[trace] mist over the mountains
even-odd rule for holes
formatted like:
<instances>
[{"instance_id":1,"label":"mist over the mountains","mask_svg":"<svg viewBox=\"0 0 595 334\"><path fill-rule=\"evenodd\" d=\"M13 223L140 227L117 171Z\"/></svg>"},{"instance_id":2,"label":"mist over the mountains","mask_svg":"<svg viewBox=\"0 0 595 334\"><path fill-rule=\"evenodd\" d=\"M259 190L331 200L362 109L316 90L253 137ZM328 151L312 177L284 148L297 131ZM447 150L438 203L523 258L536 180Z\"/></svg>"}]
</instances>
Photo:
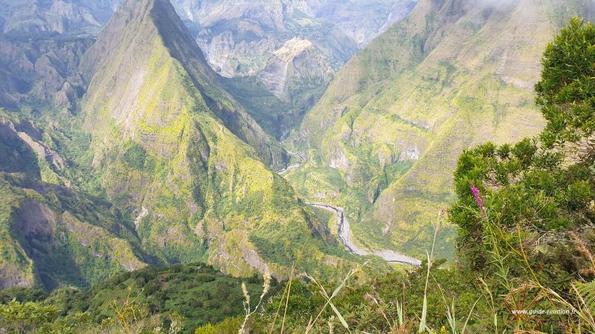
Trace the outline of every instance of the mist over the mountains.
<instances>
[{"instance_id":1,"label":"mist over the mountains","mask_svg":"<svg viewBox=\"0 0 595 334\"><path fill-rule=\"evenodd\" d=\"M522 0L472 0L469 2L474 3L474 1L477 5L482 6L501 6L508 5L520 2Z\"/></svg>"},{"instance_id":2,"label":"mist over the mountains","mask_svg":"<svg viewBox=\"0 0 595 334\"><path fill-rule=\"evenodd\" d=\"M523 0L465 0L469 6L473 6L482 8L503 9L511 6L515 6L523 3ZM581 17L587 21L595 22L595 0L579 0L578 2L583 9ZM550 2L553 4L551 5L559 7L558 11L567 11L566 5L575 5L570 3L565 0L555 0ZM527 12L521 12L524 16L529 16L533 13Z\"/></svg>"}]
</instances>

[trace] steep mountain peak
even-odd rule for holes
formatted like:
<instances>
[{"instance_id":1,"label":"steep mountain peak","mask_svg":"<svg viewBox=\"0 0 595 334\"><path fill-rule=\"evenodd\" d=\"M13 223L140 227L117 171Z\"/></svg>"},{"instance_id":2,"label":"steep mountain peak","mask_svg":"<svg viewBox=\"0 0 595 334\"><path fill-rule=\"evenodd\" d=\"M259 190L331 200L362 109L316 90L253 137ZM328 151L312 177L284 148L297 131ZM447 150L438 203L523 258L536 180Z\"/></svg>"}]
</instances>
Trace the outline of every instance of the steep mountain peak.
<instances>
[{"instance_id":1,"label":"steep mountain peak","mask_svg":"<svg viewBox=\"0 0 595 334\"><path fill-rule=\"evenodd\" d=\"M84 66L90 84L82 105L84 128L91 136L89 155L86 160L110 200L130 216L147 252L165 262L207 261L230 273L238 275L264 271L268 263L282 261L272 257L284 245L307 236L306 247L309 251L322 256L319 235L326 233L299 201L288 183L270 169L285 164L285 152L265 133L226 89L222 78L212 71L168 0L129 0L124 3L86 55ZM304 245L293 246L289 256L306 266L311 260L301 256ZM281 266L287 266L289 260L283 259Z\"/></svg>"},{"instance_id":2,"label":"steep mountain peak","mask_svg":"<svg viewBox=\"0 0 595 334\"><path fill-rule=\"evenodd\" d=\"M328 81L332 78L333 72L332 66L321 50L317 46L307 39L293 38L284 43L282 47L273 52L273 56L269 60L267 65L261 73L261 79L264 85L278 98L284 101L289 101L293 92L290 87L297 87L301 85L303 90L320 87L324 87ZM310 83L311 87L311 88L303 83Z\"/></svg>"},{"instance_id":3,"label":"steep mountain peak","mask_svg":"<svg viewBox=\"0 0 595 334\"><path fill-rule=\"evenodd\" d=\"M145 78L146 74L138 66L144 62L150 62L149 56L159 49L175 59L176 63L182 67L190 82L200 93L211 111L238 137L256 149L261 159L272 166L281 167L287 158L284 152L274 141L248 114L223 87L222 78L217 75L206 62L203 54L168 0L129 0L124 2L99 36L97 41L86 54L82 66L85 76L90 83L87 101L106 101L113 100L114 91L119 103L112 108L113 113L125 118L139 88L137 84ZM129 96L123 96L124 92L128 92Z\"/></svg>"},{"instance_id":4,"label":"steep mountain peak","mask_svg":"<svg viewBox=\"0 0 595 334\"><path fill-rule=\"evenodd\" d=\"M150 35L160 35L164 44L169 42L170 46L178 45L182 42L186 42L190 45L195 44L188 36L187 29L180 20L169 0L126 0L121 5L99 36L97 41L92 51L88 52L84 65L87 74L94 74L95 68L103 62L97 60L109 61L109 52L114 52L117 47L125 41L129 43L141 43ZM195 47L193 55L199 59L205 60L199 49Z\"/></svg>"}]
</instances>

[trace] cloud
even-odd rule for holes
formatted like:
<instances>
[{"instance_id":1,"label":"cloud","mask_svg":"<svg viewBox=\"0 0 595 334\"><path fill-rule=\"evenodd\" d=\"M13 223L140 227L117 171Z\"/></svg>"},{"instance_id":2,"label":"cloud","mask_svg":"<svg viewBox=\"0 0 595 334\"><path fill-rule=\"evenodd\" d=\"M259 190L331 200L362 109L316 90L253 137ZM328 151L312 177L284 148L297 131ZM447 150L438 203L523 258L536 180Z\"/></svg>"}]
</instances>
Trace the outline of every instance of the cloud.
<instances>
[{"instance_id":1,"label":"cloud","mask_svg":"<svg viewBox=\"0 0 595 334\"><path fill-rule=\"evenodd\" d=\"M521 0L470 0L472 1L468 1L472 4L474 2L479 6L494 7L498 7L507 6L513 4L519 3Z\"/></svg>"}]
</instances>

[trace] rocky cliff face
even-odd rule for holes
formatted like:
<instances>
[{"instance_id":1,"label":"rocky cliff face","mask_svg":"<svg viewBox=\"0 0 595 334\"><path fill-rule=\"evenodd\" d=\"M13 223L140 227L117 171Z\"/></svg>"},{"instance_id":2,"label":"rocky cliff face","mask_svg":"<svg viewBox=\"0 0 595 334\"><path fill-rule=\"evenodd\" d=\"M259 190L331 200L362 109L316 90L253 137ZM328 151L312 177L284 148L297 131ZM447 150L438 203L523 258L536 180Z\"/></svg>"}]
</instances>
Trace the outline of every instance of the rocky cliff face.
<instances>
[{"instance_id":1,"label":"rocky cliff face","mask_svg":"<svg viewBox=\"0 0 595 334\"><path fill-rule=\"evenodd\" d=\"M416 1L410 0L338 1L331 0L251 1L217 1L175 0L174 2L181 16L194 24L197 41L206 54L209 61L218 72L227 77L256 75L266 67L268 59L288 41L294 38L305 39L316 45L336 68L350 58L357 48L365 45L380 33L407 14Z\"/></svg>"},{"instance_id":2,"label":"rocky cliff face","mask_svg":"<svg viewBox=\"0 0 595 334\"><path fill-rule=\"evenodd\" d=\"M110 18L120 0L91 1L87 0L53 0L49 1L29 0L0 0L0 106L14 111L25 106L75 109L75 104L85 91L86 85L79 74L79 63L84 53L93 43L93 37Z\"/></svg>"},{"instance_id":3,"label":"rocky cliff face","mask_svg":"<svg viewBox=\"0 0 595 334\"><path fill-rule=\"evenodd\" d=\"M270 92L283 101L288 101L294 96L299 94L298 89L298 85L302 89L314 89L325 86L334 73L332 66L317 47L307 40L295 38L288 41L279 49L274 52L263 71L259 74L264 84Z\"/></svg>"},{"instance_id":4,"label":"rocky cliff face","mask_svg":"<svg viewBox=\"0 0 595 334\"><path fill-rule=\"evenodd\" d=\"M310 29L323 29L331 33L327 43L335 42L339 45L333 50L327 44L323 49L327 52L326 56L336 64L341 64L355 51L355 47L346 36L335 36L340 33L325 22L316 22L315 18L305 15L294 2L270 1L188 1L180 0L175 2L180 13L194 28L196 40L214 69L224 76L228 77L245 76L255 76L266 67L268 61L275 51L283 47L285 43L295 37L300 37L314 43L323 45L324 41L317 42L314 35L318 31L306 31Z\"/></svg>"}]
</instances>

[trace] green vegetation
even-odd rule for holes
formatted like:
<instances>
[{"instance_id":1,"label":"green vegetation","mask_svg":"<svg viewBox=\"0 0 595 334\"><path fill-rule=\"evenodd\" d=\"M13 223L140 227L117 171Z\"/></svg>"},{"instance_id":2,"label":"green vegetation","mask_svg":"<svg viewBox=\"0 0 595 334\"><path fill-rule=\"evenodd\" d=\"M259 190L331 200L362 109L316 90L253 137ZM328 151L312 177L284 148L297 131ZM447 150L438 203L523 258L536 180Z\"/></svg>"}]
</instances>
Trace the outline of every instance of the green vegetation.
<instances>
[{"instance_id":1,"label":"green vegetation","mask_svg":"<svg viewBox=\"0 0 595 334\"><path fill-rule=\"evenodd\" d=\"M121 274L88 290L67 289L54 291L46 301L52 304L58 305L64 315L86 312L91 316L91 320L97 323L101 323L116 316L117 307L126 303L135 303L139 309L146 309L149 315L157 314L164 318L181 318L181 327L187 329L183 332L192 332L192 329L210 323L218 323L229 317L241 315L243 311L242 305L243 299L240 279L229 277L210 267L202 264L192 265L178 265L165 268L153 267L130 273ZM248 291L254 295L259 294L262 287L262 282L259 278L253 277L246 280Z\"/></svg>"},{"instance_id":2,"label":"green vegetation","mask_svg":"<svg viewBox=\"0 0 595 334\"><path fill-rule=\"evenodd\" d=\"M579 273L587 281L595 278L592 259L584 258L584 250L593 250L595 243L595 233L592 224L595 219L593 202L595 197L593 135L594 130L595 90L586 87L594 87L595 61L595 27L591 24L584 24L578 19L573 19L570 24L546 50L543 61L542 79L537 86L538 103L549 123L538 139L526 139L512 146L487 144L466 152L461 156L455 178L458 201L451 211L451 220L461 228L459 246L467 250L460 256L475 270L484 271L498 268L485 257L500 247L499 254L512 268L526 264L536 272L509 272L519 279L535 279L547 286L567 289ZM471 187L475 193L474 197L468 196ZM494 244L492 240L500 240L501 244Z\"/></svg>"},{"instance_id":3,"label":"green vegetation","mask_svg":"<svg viewBox=\"0 0 595 334\"><path fill-rule=\"evenodd\" d=\"M301 77L297 78L291 77L287 90L291 93L289 97L289 101L284 101L280 99L267 90L265 86L257 79L252 77L242 77L224 80L224 85L246 109L258 124L271 135L278 139L284 138L293 128L295 124L299 124L306 113L322 95L331 76L329 73L327 78L318 78L318 81L310 82L305 78Z\"/></svg>"},{"instance_id":4,"label":"green vegetation","mask_svg":"<svg viewBox=\"0 0 595 334\"><path fill-rule=\"evenodd\" d=\"M143 170L145 166L146 160L146 150L141 146L133 142L131 142L128 148L126 148L122 159L126 164L132 168L139 170Z\"/></svg>"},{"instance_id":5,"label":"green vegetation","mask_svg":"<svg viewBox=\"0 0 595 334\"><path fill-rule=\"evenodd\" d=\"M583 333L595 331L593 296L595 233L593 228L595 191L595 158L593 144L595 105L595 89L584 89L595 85L595 25L574 18L544 53L542 78L537 87L538 103L549 123L539 138L524 140L514 145L485 144L464 152L459 160L455 178L457 197L449 212L449 222L459 226L457 253L460 261L450 269L439 268L444 261L434 259L434 245L421 269L409 274L390 274L371 280L355 279L345 285L339 285L329 300L327 291L333 291L334 285L321 287L316 281L298 281L286 285L284 293L274 299L260 321L265 333L270 327L280 332L305 333L325 331L332 327L338 332L408 333L412 332L449 333L527 332L544 333ZM317 323L310 321L315 314L321 314ZM289 315L281 321L279 313Z\"/></svg>"},{"instance_id":6,"label":"green vegetation","mask_svg":"<svg viewBox=\"0 0 595 334\"><path fill-rule=\"evenodd\" d=\"M46 183L40 170L43 165L54 173L45 158L37 154L30 145L20 138L16 128L23 124L17 118L10 120L11 114L3 113L2 118L0 147L7 156L18 158L19 164L11 164L11 158L0 163L0 230L1 237L0 250L0 279L3 287L36 285L51 289L65 285L87 286L102 280L112 274L119 272L124 268L132 270L145 266L146 257L140 249L140 243L136 235L121 217L121 213L104 199L89 195L79 190Z\"/></svg>"},{"instance_id":7,"label":"green vegetation","mask_svg":"<svg viewBox=\"0 0 595 334\"><path fill-rule=\"evenodd\" d=\"M539 136L508 144L500 137L511 133L494 131L496 143L471 140L468 132L454 139L452 134L477 125L477 134L496 124L508 127L516 119L511 110L502 110L500 97L484 104L477 96L513 96L514 110L522 114L527 105L524 91L511 88L506 75L497 80L478 69L478 81L468 81L450 66L439 62L442 89L457 81L461 86L450 102L459 109L429 136L423 123L399 112L386 119L374 106L387 98L379 96L358 106L348 103L334 129L350 129L335 151L330 133L320 140L321 150L313 149L309 162L289 176L299 192L346 207L356 206L349 219L363 223L367 214L386 204L386 190L407 189L404 200L416 210L421 207L420 196L433 204L425 208L429 217L442 204L452 200L449 210L415 231L432 236L424 261L419 268L388 272L385 266L346 254L332 235L338 230L331 216L305 206L287 182L256 157L256 149L228 130L178 58L149 30L151 52L146 55L144 71L153 79L139 80L135 99L104 99L113 71L125 64L113 59L104 64L106 78L96 77L87 106L98 113L82 113L91 135L39 126L44 141L28 142L15 130L22 120L0 111L0 151L8 158L0 161L0 284L11 289L0 290L0 332L19 333L267 333L490 333L595 333L595 145L595 26L575 18L544 51L541 80L536 86L537 103L547 123ZM418 168L428 168L430 173L446 168L432 152L446 152L445 147L463 148L465 143L482 144L463 151L455 165L453 195L442 178L434 184ZM376 235L359 241L367 245L401 244L422 249L427 238L395 240L393 235L383 239L383 223L354 224L355 233L371 232ZM395 149L386 143L404 134L427 139L428 153L421 160L405 163L394 155L413 157L416 150ZM48 157L34 149L47 141L48 148L65 155L65 169L41 162ZM379 120L394 122L400 133L375 133L368 130ZM396 64L384 63L373 76L401 75ZM448 249L437 241L447 238L456 244L456 260L447 263ZM131 103L134 112L118 119L117 110L123 100ZM144 267L149 263L191 262L199 258L215 266L198 263ZM430 191L414 190L404 177L415 178ZM462 25L474 34L482 30L470 21ZM435 86L412 85L425 95ZM41 169L48 168L55 177L50 184ZM74 127L81 119L66 121L56 114L56 119ZM139 23L159 30L152 19ZM429 31L436 18L425 16ZM284 283L272 282L269 270ZM353 186L365 183L370 187L362 191ZM362 124L371 138L361 137ZM77 145L59 149L75 140ZM234 278L220 271L246 277ZM324 166L325 160L338 168ZM127 80L121 87L134 86ZM45 289L13 288L34 286ZM71 166L85 166L76 172Z\"/></svg>"},{"instance_id":8,"label":"green vegetation","mask_svg":"<svg viewBox=\"0 0 595 334\"><path fill-rule=\"evenodd\" d=\"M194 333L194 329L203 326L207 328L221 322L230 323L225 319L243 314L243 296L240 279L229 277L210 267L202 264L174 265L168 268L150 267L135 272L119 274L89 289L83 290L72 288L58 289L47 295L37 290L7 290L0 294L0 328L14 329L21 328L20 332L63 333L97 333L97 328L107 331L130 328L130 333L137 333L134 329L152 330L151 325L156 325L173 332ZM255 277L245 280L248 293L255 295L261 294L262 280ZM236 331L241 322L231 321ZM272 292L276 291L277 285L273 281ZM144 324L137 324L143 319Z\"/></svg>"},{"instance_id":9,"label":"green vegetation","mask_svg":"<svg viewBox=\"0 0 595 334\"><path fill-rule=\"evenodd\" d=\"M4 287L38 285L50 289L66 285L87 286L100 281L112 274L119 272L124 268L131 270L142 268L145 264L146 257L140 249L140 242L134 233L120 220L117 210L93 197L54 186L32 183L27 179L21 179L16 175L0 173L1 202L0 209L0 228L2 235L2 259L0 263L2 270L2 283Z\"/></svg>"},{"instance_id":10,"label":"green vegetation","mask_svg":"<svg viewBox=\"0 0 595 334\"><path fill-rule=\"evenodd\" d=\"M310 200L336 204L346 208L353 226L353 237L359 244L377 248L392 248L422 259L433 238L431 224L439 211L444 210L456 200L453 175L459 155L467 148L491 141L497 144L512 144L526 137L537 135L544 125L544 119L533 102L533 87L539 76L538 59L555 32L562 28L557 23L586 12L589 4L581 0L563 2L550 0L537 3L533 1L493 2L484 10L472 1L427 1L421 0L407 18L393 26L352 59L337 75L317 105L307 114L301 127L291 138L291 151L307 154L308 162L288 175L288 179L299 195ZM437 246L437 253L449 259L455 259L455 226L446 226Z\"/></svg>"},{"instance_id":11,"label":"green vegetation","mask_svg":"<svg viewBox=\"0 0 595 334\"><path fill-rule=\"evenodd\" d=\"M548 124L540 136L511 145L484 144L462 152L454 178L457 199L448 212L448 223L458 225L457 252L459 261L446 268L435 241L442 237L443 220L437 222L426 258L421 267L409 272L378 273L367 263L350 270L342 279L321 279L293 268L284 272L288 280L279 286L266 275L262 281L255 277L242 281L222 274L206 265L178 265L168 268L153 267L118 275L87 290L65 288L46 294L38 290L11 289L0 292L0 327L14 331L48 333L143 333L157 328L166 333L259 333L412 333L483 333L520 332L543 333L594 333L595 232L593 228L595 187L592 120L595 113L595 89L584 89L594 84L595 66L584 66L584 59L595 65L595 25L574 18L547 49L544 56L542 78L536 89L538 103L546 118L563 124ZM279 251L268 254L273 263L287 261Z\"/></svg>"},{"instance_id":12,"label":"green vegetation","mask_svg":"<svg viewBox=\"0 0 595 334\"><path fill-rule=\"evenodd\" d=\"M257 125L208 66L171 6L164 0L130 1L106 28L82 61L81 67L90 84L79 106L73 110L23 104L21 111L0 111L0 287L40 286L49 290L67 286L87 287L123 270L137 270L148 264L168 264L206 262L229 274L249 277L268 268L279 275L292 266L328 277L345 272L357 260L342 249L320 219L299 199L285 180L272 171L285 164L286 158L279 145Z\"/></svg>"}]
</instances>

